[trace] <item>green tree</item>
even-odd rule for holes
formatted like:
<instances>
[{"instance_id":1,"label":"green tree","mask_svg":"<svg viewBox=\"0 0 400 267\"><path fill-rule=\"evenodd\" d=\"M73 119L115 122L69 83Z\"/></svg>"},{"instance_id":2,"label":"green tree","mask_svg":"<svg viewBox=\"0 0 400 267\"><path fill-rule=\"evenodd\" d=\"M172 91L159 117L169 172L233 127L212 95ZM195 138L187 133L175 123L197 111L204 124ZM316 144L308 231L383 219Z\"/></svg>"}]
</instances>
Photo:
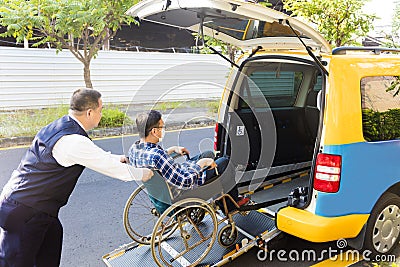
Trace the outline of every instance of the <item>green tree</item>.
<instances>
[{"instance_id":1,"label":"green tree","mask_svg":"<svg viewBox=\"0 0 400 267\"><path fill-rule=\"evenodd\" d=\"M392 34L391 39L392 43L391 46L395 47L399 47L398 43L400 40L400 1L397 1L396 4L395 10L392 21ZM394 97L396 96L400 96L400 76L395 76L395 77L394 81L392 81L390 86L389 87L386 91L394 91Z\"/></svg>"},{"instance_id":2,"label":"green tree","mask_svg":"<svg viewBox=\"0 0 400 267\"><path fill-rule=\"evenodd\" d=\"M211 46L215 48L220 46L221 52L222 54L227 55L230 60L234 62L235 62L235 55L238 51L242 50L240 48L224 42L213 37L209 36L204 36L204 42L209 46ZM269 0L260 0L258 1L256 0L255 3L265 7L267 7L271 8L272 4L267 1ZM204 46L200 51L201 53L206 54L214 53L213 51L206 46ZM194 35L197 41L201 43L201 36L198 36L200 35L196 33L192 35Z\"/></svg>"},{"instance_id":3,"label":"green tree","mask_svg":"<svg viewBox=\"0 0 400 267\"><path fill-rule=\"evenodd\" d=\"M398 47L400 46L396 44L399 42L400 42L400 1L398 1L397 0L395 9L392 20L392 34L391 38L394 47Z\"/></svg>"},{"instance_id":4,"label":"green tree","mask_svg":"<svg viewBox=\"0 0 400 267\"><path fill-rule=\"evenodd\" d=\"M365 36L373 27L372 22L377 16L363 13L362 8L367 0L283 0L285 9L293 12L292 15L300 16L313 23L318 27L318 29L328 42L337 47L339 46L355 44L354 40L358 37Z\"/></svg>"},{"instance_id":5,"label":"green tree","mask_svg":"<svg viewBox=\"0 0 400 267\"><path fill-rule=\"evenodd\" d=\"M386 90L387 92L392 91L394 91L393 97L398 96L400 93L400 76L394 76L394 80L392 81L390 85Z\"/></svg>"},{"instance_id":6,"label":"green tree","mask_svg":"<svg viewBox=\"0 0 400 267\"><path fill-rule=\"evenodd\" d=\"M114 36L122 24L129 24L137 22L130 16L124 14L130 6L139 1L137 0L66 0L0 0L0 25L7 26L7 31L0 36L11 36L16 38L17 42L22 42L25 38L34 42L33 46L38 46L49 43L59 51L63 49L68 49L84 66L84 80L87 88L93 88L90 76L90 64L92 59L96 56L98 52L108 40Z\"/></svg>"},{"instance_id":7,"label":"green tree","mask_svg":"<svg viewBox=\"0 0 400 267\"><path fill-rule=\"evenodd\" d=\"M257 3L261 5L262 5L262 6L271 8L272 6L272 4L267 1L269 0L266 0L262 2L260 1Z\"/></svg>"},{"instance_id":8,"label":"green tree","mask_svg":"<svg viewBox=\"0 0 400 267\"><path fill-rule=\"evenodd\" d=\"M220 49L222 54L227 55L230 60L234 62L235 62L235 55L238 50L240 50L241 49L237 47L229 44L217 39L210 36L204 36L204 41L207 46L202 46L199 53L206 54L214 53L208 46L218 49L218 46ZM196 42L202 43L201 37L196 33L194 35L197 41Z\"/></svg>"}]
</instances>

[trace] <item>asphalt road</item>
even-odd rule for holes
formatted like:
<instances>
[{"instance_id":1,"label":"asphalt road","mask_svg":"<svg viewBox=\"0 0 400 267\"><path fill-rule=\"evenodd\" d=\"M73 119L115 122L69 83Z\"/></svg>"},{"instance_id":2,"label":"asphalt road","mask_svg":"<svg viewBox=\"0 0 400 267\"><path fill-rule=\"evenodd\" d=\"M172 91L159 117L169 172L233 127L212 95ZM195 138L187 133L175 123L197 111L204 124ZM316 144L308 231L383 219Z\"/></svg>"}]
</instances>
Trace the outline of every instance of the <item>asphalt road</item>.
<instances>
[{"instance_id":1,"label":"asphalt road","mask_svg":"<svg viewBox=\"0 0 400 267\"><path fill-rule=\"evenodd\" d=\"M107 177L90 170L85 170L80 178L74 191L71 196L67 205L61 209L60 219L64 227L64 237L61 267L94 266L105 266L102 260L102 256L124 244L132 242L125 232L122 223L123 208L126 200L137 185L132 182L124 182ZM176 144L187 147L193 155L208 149L213 149L213 128L202 128L202 129L168 132L164 141L164 148ZM226 266L294 266L309 266L317 262L294 262L289 259L286 261L278 260L276 255L271 263L268 259L265 263L257 259L258 250L254 249ZM0 150L0 188L2 188L9 178L12 172L17 166L26 148L13 148L15 149ZM292 237L286 237L281 245L288 251L292 250L301 251L312 249L319 253L323 250L331 248L337 249L335 242L320 244L314 244ZM125 154L130 144L139 138L135 137L110 138L94 141L98 145L108 151L118 154ZM357 266L369 266L364 263L358 263Z\"/></svg>"}]
</instances>

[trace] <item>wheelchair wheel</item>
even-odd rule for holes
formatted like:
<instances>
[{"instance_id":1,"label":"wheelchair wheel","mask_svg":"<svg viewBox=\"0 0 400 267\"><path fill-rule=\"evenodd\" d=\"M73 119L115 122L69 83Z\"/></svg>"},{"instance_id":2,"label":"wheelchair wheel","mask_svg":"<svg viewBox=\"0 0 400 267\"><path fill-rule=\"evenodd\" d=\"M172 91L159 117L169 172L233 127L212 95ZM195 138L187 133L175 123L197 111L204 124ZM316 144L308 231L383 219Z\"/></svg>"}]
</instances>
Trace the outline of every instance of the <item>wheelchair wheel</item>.
<instances>
[{"instance_id":1,"label":"wheelchair wheel","mask_svg":"<svg viewBox=\"0 0 400 267\"><path fill-rule=\"evenodd\" d=\"M191 219L191 223L192 222L197 225L197 224L201 223L205 216L205 210L201 208L189 208L191 209L187 209L187 216Z\"/></svg>"},{"instance_id":2,"label":"wheelchair wheel","mask_svg":"<svg viewBox=\"0 0 400 267\"><path fill-rule=\"evenodd\" d=\"M125 205L123 218L123 222L125 230L130 237L135 241L139 243L149 245L151 240L151 236L154 227L156 223L160 216L152 204L144 187L144 185L140 185L130 196L127 201ZM163 239L170 235L174 230L174 225L165 228Z\"/></svg>"},{"instance_id":3,"label":"wheelchair wheel","mask_svg":"<svg viewBox=\"0 0 400 267\"><path fill-rule=\"evenodd\" d=\"M220 245L225 247L229 247L234 244L238 236L238 233L236 227L233 227L233 233L232 230L232 225L228 224L229 225L225 225L219 232L218 237L218 241Z\"/></svg>"},{"instance_id":4,"label":"wheelchair wheel","mask_svg":"<svg viewBox=\"0 0 400 267\"><path fill-rule=\"evenodd\" d=\"M177 262L184 266L195 266L201 262L210 251L216 239L218 223L215 211L210 207L208 203L203 200L195 198L190 198L179 201L171 206L161 215L154 228L151 240L151 249L153 257L158 266L171 266ZM167 239L164 238L165 234L163 225L172 225L174 222L176 225L176 231ZM195 210L197 214L204 214L202 220L197 220L201 217L193 216Z\"/></svg>"}]
</instances>

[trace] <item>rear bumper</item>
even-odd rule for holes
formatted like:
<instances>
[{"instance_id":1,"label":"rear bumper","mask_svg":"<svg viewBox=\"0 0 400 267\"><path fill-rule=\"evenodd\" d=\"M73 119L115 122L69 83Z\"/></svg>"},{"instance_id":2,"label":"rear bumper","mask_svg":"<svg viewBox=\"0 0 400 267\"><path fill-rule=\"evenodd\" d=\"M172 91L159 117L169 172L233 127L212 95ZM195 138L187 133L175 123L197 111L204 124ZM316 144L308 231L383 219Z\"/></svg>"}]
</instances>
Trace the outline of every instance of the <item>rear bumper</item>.
<instances>
[{"instance_id":1,"label":"rear bumper","mask_svg":"<svg viewBox=\"0 0 400 267\"><path fill-rule=\"evenodd\" d=\"M343 238L353 238L357 236L368 219L369 214L354 214L337 217L325 217L316 215L308 211L299 209L292 207L286 207L278 211L276 219L277 228L282 231L287 233L312 242L326 242L336 240Z\"/></svg>"}]
</instances>

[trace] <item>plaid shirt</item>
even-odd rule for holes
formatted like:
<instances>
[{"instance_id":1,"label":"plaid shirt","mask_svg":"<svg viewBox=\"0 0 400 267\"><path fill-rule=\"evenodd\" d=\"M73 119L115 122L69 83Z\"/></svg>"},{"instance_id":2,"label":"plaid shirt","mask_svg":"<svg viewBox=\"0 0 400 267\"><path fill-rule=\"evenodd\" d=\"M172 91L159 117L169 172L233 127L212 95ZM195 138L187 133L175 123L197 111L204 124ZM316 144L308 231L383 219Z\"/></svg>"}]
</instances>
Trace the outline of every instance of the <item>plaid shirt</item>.
<instances>
[{"instance_id":1,"label":"plaid shirt","mask_svg":"<svg viewBox=\"0 0 400 267\"><path fill-rule=\"evenodd\" d=\"M167 182L181 189L188 189L204 184L205 175L200 176L201 167L194 162L187 161L181 164L175 163L173 158L164 150L158 145L151 143L143 143L135 142L130 149L128 155L130 162L134 167L141 168L149 168L159 170Z\"/></svg>"}]
</instances>

